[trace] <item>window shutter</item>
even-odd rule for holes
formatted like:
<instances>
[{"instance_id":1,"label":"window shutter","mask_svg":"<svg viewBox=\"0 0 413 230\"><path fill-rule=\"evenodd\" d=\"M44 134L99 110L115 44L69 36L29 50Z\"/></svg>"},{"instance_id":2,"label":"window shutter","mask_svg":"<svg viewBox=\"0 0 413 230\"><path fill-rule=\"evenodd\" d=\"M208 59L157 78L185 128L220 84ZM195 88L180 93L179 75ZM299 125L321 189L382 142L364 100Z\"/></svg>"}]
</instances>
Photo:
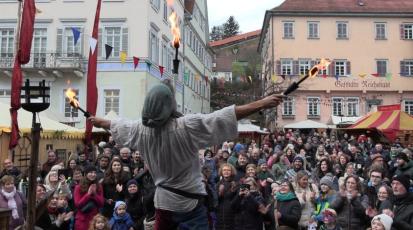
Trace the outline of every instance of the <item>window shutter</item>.
<instances>
[{"instance_id":1,"label":"window shutter","mask_svg":"<svg viewBox=\"0 0 413 230\"><path fill-rule=\"evenodd\" d=\"M62 57L63 47L63 30L62 28L58 28L57 31L56 48L56 53L57 57Z\"/></svg>"},{"instance_id":2,"label":"window shutter","mask_svg":"<svg viewBox=\"0 0 413 230\"><path fill-rule=\"evenodd\" d=\"M296 60L294 61L293 62L293 71L292 75L299 75L299 62L300 61Z\"/></svg>"},{"instance_id":3,"label":"window shutter","mask_svg":"<svg viewBox=\"0 0 413 230\"><path fill-rule=\"evenodd\" d=\"M80 42L80 55L81 57L85 55L84 52L84 46L85 48L84 39L84 28L79 28L80 32L80 37L78 42Z\"/></svg>"},{"instance_id":4,"label":"window shutter","mask_svg":"<svg viewBox=\"0 0 413 230\"><path fill-rule=\"evenodd\" d=\"M349 77L351 74L351 66L350 61L347 61L346 64L346 73Z\"/></svg>"},{"instance_id":5,"label":"window shutter","mask_svg":"<svg viewBox=\"0 0 413 230\"><path fill-rule=\"evenodd\" d=\"M276 61L276 74L279 75L281 74L281 61Z\"/></svg>"},{"instance_id":6,"label":"window shutter","mask_svg":"<svg viewBox=\"0 0 413 230\"><path fill-rule=\"evenodd\" d=\"M400 61L400 76L406 76L407 75L405 69L405 65L404 61Z\"/></svg>"},{"instance_id":7,"label":"window shutter","mask_svg":"<svg viewBox=\"0 0 413 230\"><path fill-rule=\"evenodd\" d=\"M128 53L128 28L122 28L122 51L123 51L127 53Z\"/></svg>"},{"instance_id":8,"label":"window shutter","mask_svg":"<svg viewBox=\"0 0 413 230\"><path fill-rule=\"evenodd\" d=\"M99 28L98 31L98 57L102 57L103 47L103 29L101 28ZM90 48L87 49L90 50ZM88 46L90 46L89 44Z\"/></svg>"},{"instance_id":9,"label":"window shutter","mask_svg":"<svg viewBox=\"0 0 413 230\"><path fill-rule=\"evenodd\" d=\"M404 32L404 24L401 24L400 27L400 37L403 41L405 39L404 34L405 30Z\"/></svg>"},{"instance_id":10,"label":"window shutter","mask_svg":"<svg viewBox=\"0 0 413 230\"><path fill-rule=\"evenodd\" d=\"M329 66L329 75L334 77L335 75L335 61L333 60Z\"/></svg>"}]
</instances>

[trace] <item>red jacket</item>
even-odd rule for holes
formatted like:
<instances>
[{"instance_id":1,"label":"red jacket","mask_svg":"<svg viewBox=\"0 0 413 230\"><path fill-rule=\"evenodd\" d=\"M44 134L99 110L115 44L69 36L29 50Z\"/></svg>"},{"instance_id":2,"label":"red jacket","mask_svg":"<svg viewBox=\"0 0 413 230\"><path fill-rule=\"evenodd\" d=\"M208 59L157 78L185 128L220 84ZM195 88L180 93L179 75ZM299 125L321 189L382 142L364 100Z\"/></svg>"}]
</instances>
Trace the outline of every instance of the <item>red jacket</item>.
<instances>
[{"instance_id":1,"label":"red jacket","mask_svg":"<svg viewBox=\"0 0 413 230\"><path fill-rule=\"evenodd\" d=\"M81 192L80 185L76 185L75 187L74 194L74 204L78 211L76 212L75 221L75 229L78 230L87 230L90 222L97 213L99 213L99 209L103 207L104 203L103 190L101 185L98 186L97 193L94 195L89 195L87 192L83 193ZM91 209L86 212L82 212L81 210L90 202L88 201L92 201L95 205Z\"/></svg>"}]
</instances>

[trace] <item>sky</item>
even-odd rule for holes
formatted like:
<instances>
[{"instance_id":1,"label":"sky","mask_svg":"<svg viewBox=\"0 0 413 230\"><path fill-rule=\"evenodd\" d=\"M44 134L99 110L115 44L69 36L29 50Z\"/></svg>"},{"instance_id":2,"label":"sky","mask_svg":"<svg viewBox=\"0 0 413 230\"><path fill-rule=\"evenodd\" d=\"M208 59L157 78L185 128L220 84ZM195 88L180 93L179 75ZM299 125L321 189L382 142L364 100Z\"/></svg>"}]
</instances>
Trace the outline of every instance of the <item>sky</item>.
<instances>
[{"instance_id":1,"label":"sky","mask_svg":"<svg viewBox=\"0 0 413 230\"><path fill-rule=\"evenodd\" d=\"M211 27L221 25L232 15L238 23L240 27L239 31L242 33L250 32L256 30L261 29L265 13L265 11L274 8L280 4L285 0L207 0L208 6L209 26Z\"/></svg>"}]
</instances>

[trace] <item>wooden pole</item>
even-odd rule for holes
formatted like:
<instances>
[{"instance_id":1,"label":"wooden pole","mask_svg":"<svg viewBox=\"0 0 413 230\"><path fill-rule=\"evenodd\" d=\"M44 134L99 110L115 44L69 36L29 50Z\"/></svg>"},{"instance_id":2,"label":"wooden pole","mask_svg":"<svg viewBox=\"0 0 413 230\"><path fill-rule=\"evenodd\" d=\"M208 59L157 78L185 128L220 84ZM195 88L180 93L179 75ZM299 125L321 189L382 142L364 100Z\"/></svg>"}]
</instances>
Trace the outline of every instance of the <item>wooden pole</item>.
<instances>
[{"instance_id":1,"label":"wooden pole","mask_svg":"<svg viewBox=\"0 0 413 230\"><path fill-rule=\"evenodd\" d=\"M41 124L36 122L36 113L33 112L33 117L31 134L32 138L31 154L29 168L29 180L28 199L28 203L26 223L26 230L34 230L35 225L36 221L36 195L37 173L37 169L39 150L40 134L41 128Z\"/></svg>"}]
</instances>

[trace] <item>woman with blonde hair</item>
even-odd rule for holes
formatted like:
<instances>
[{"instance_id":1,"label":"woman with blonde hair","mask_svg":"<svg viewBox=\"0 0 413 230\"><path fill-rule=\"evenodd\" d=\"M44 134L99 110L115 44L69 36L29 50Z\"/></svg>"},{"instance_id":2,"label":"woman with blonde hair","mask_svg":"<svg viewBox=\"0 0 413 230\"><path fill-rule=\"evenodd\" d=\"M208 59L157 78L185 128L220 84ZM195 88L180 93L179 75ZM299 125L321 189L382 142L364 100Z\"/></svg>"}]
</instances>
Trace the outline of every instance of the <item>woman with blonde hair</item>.
<instances>
[{"instance_id":1,"label":"woman with blonde hair","mask_svg":"<svg viewBox=\"0 0 413 230\"><path fill-rule=\"evenodd\" d=\"M297 173L296 180L294 184L295 193L301 205L302 209L301 216L299 222L299 227L304 228L315 221L311 217L315 210L315 199L319 194L317 186L313 183L309 183L309 176L307 172L302 170Z\"/></svg>"},{"instance_id":2,"label":"woman with blonde hair","mask_svg":"<svg viewBox=\"0 0 413 230\"><path fill-rule=\"evenodd\" d=\"M89 226L88 230L110 230L110 227L107 220L103 215L99 214L98 214L94 216L89 225Z\"/></svg>"},{"instance_id":3,"label":"woman with blonde hair","mask_svg":"<svg viewBox=\"0 0 413 230\"><path fill-rule=\"evenodd\" d=\"M234 219L234 212L231 207L231 202L236 195L237 188L237 184L234 180L237 171L234 166L228 163L223 163L219 169L219 174L220 180L217 184L218 196L217 221L216 229L222 230L229 229L233 229Z\"/></svg>"},{"instance_id":4,"label":"woman with blonde hair","mask_svg":"<svg viewBox=\"0 0 413 230\"><path fill-rule=\"evenodd\" d=\"M68 194L68 199L72 199L72 193L67 183L66 184L66 179L64 175L58 175L58 170L64 168L59 165L54 165L56 166L53 166L51 171L47 174L44 180L45 184L46 192L58 191L62 191L63 193Z\"/></svg>"}]
</instances>

